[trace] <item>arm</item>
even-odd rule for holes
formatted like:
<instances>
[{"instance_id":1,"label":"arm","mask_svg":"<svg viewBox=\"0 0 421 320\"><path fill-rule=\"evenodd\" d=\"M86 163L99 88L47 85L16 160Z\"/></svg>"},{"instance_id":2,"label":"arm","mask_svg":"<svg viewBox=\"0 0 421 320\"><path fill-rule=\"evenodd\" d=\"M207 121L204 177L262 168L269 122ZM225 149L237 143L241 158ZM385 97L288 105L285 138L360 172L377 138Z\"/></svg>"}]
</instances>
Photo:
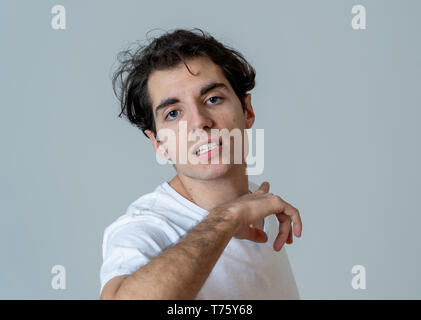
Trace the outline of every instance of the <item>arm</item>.
<instances>
[{"instance_id":1,"label":"arm","mask_svg":"<svg viewBox=\"0 0 421 320\"><path fill-rule=\"evenodd\" d=\"M217 261L237 229L236 218L226 210L219 208L214 208L203 220L175 245L132 274L113 278L105 285L100 299L194 299L206 280Z\"/></svg>"},{"instance_id":2,"label":"arm","mask_svg":"<svg viewBox=\"0 0 421 320\"><path fill-rule=\"evenodd\" d=\"M251 194L244 195L211 211L200 223L175 245L132 274L115 277L104 286L101 296L102 299L175 299L194 299L232 237L263 243L268 240L266 233L253 226L262 219L271 214L276 214L279 222L279 232L274 242L273 247L275 251L280 251L285 242L292 243L292 231L297 237L301 237L302 223L298 210L274 194L269 193L269 182L264 182L257 191ZM290 228L293 221L294 227Z\"/></svg>"}]
</instances>

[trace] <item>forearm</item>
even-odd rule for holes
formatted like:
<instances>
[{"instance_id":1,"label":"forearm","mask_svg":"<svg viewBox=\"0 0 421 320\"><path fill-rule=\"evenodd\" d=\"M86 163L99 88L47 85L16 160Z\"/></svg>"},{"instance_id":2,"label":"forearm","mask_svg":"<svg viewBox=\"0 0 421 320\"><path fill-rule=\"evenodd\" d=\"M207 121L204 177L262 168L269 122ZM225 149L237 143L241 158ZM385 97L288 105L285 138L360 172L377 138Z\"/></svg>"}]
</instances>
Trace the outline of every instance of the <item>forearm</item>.
<instances>
[{"instance_id":1,"label":"forearm","mask_svg":"<svg viewBox=\"0 0 421 320\"><path fill-rule=\"evenodd\" d=\"M123 280L115 295L116 299L194 299L208 277L214 266L235 232L237 227L234 217L219 209L211 211L203 220L175 245L167 250L147 264Z\"/></svg>"}]
</instances>

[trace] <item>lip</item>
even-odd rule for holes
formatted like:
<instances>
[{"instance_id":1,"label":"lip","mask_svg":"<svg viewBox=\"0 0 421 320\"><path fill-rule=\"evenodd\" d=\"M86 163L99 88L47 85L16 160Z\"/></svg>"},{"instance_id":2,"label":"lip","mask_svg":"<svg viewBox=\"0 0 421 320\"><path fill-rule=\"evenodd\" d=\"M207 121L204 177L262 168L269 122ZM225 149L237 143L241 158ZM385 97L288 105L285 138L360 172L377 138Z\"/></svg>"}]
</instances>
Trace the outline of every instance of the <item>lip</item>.
<instances>
[{"instance_id":1,"label":"lip","mask_svg":"<svg viewBox=\"0 0 421 320\"><path fill-rule=\"evenodd\" d=\"M193 155L198 156L196 157L201 157L205 156L213 151L218 151L222 146L222 137L219 137L219 139L213 139L209 138L207 142L205 141L201 141L195 145L194 146L192 149L193 151L192 150ZM219 145L219 147L200 155L196 155L196 151L200 148L199 147L205 144L212 143L212 142L220 144Z\"/></svg>"},{"instance_id":2,"label":"lip","mask_svg":"<svg viewBox=\"0 0 421 320\"><path fill-rule=\"evenodd\" d=\"M211 150L206 152L199 155L194 155L199 159L205 159L207 158L209 160L213 157L221 152L222 152L222 145L219 145L219 146Z\"/></svg>"}]
</instances>

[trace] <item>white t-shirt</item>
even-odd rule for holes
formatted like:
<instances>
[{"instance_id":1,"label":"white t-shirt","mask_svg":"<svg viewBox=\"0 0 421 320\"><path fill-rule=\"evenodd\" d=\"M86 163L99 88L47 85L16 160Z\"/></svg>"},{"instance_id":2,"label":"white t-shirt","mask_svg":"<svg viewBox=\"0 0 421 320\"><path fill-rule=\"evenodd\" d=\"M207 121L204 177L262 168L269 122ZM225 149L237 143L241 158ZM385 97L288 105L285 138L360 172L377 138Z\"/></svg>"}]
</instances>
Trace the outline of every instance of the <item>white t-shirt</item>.
<instances>
[{"instance_id":1,"label":"white t-shirt","mask_svg":"<svg viewBox=\"0 0 421 320\"><path fill-rule=\"evenodd\" d=\"M182 237L199 223L209 212L182 196L166 182L162 182L153 192L144 195L130 205L125 214L121 216L105 229L102 248L103 262L100 270L101 292L105 284L115 276L132 273L148 263L166 249L179 241ZM195 299L219 299L223 300L234 299L245 300L250 299L300 299L298 291L288 258L285 245L280 252L273 251L273 242L278 232L278 222L275 215L271 215L265 218L264 229L270 239L265 243L256 243L252 241L232 238L223 252ZM249 180L249 189L253 192L259 187Z\"/></svg>"}]
</instances>

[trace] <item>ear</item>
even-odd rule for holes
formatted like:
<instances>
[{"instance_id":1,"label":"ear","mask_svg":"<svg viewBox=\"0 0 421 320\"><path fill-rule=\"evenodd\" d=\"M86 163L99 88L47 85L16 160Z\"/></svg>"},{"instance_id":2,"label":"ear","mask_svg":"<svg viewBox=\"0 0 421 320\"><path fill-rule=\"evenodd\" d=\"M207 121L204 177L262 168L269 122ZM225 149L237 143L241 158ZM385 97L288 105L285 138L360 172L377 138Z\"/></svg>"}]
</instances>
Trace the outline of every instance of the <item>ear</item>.
<instances>
[{"instance_id":1,"label":"ear","mask_svg":"<svg viewBox=\"0 0 421 320\"><path fill-rule=\"evenodd\" d=\"M155 152L159 154L165 158L168 159L168 155L167 151L164 146L160 143L160 141L156 139L152 131L150 130L144 130L145 133L148 137L151 142Z\"/></svg>"},{"instance_id":2,"label":"ear","mask_svg":"<svg viewBox=\"0 0 421 320\"><path fill-rule=\"evenodd\" d=\"M245 116L245 127L246 129L250 129L254 123L255 119L255 115L251 104L251 93L250 95L249 93L245 95L245 100L244 98L245 104L245 108L244 112Z\"/></svg>"}]
</instances>

